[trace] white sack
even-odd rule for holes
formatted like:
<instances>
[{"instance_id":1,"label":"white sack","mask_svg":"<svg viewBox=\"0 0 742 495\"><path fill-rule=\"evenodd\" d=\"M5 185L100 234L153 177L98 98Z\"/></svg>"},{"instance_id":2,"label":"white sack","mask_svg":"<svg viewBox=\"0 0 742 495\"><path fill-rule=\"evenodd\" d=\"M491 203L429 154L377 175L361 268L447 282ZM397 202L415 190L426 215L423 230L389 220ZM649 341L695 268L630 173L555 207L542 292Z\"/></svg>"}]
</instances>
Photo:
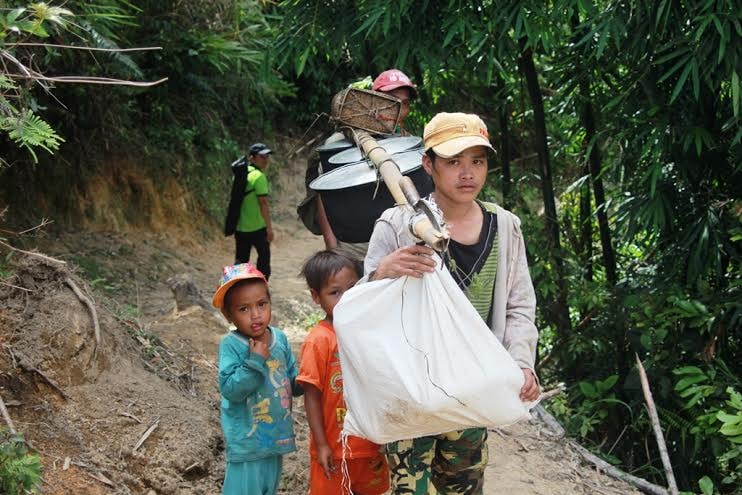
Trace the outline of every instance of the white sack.
<instances>
[{"instance_id":1,"label":"white sack","mask_svg":"<svg viewBox=\"0 0 742 495\"><path fill-rule=\"evenodd\" d=\"M379 444L473 427L491 427L511 424L529 416L527 407L518 396L525 379L522 371L487 326L439 260L439 269L418 279L407 277L374 281L359 285L346 292L334 310L334 325L338 339L343 378L344 396L348 410L344 424L344 433L368 439Z\"/></svg>"}]
</instances>

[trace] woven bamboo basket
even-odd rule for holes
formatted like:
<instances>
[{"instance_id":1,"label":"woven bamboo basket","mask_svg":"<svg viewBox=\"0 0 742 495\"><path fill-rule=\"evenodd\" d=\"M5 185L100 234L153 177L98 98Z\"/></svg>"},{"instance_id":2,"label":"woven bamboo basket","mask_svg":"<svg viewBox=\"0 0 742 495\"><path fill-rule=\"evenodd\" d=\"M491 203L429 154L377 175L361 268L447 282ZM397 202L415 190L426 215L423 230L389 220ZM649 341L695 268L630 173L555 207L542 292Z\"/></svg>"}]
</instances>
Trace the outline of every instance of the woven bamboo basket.
<instances>
[{"instance_id":1,"label":"woven bamboo basket","mask_svg":"<svg viewBox=\"0 0 742 495\"><path fill-rule=\"evenodd\" d=\"M383 93L373 91L351 88L346 88L335 95L332 100L331 107L331 115L333 119L344 125L363 130L376 134L392 134L399 120L401 109L400 101Z\"/></svg>"}]
</instances>

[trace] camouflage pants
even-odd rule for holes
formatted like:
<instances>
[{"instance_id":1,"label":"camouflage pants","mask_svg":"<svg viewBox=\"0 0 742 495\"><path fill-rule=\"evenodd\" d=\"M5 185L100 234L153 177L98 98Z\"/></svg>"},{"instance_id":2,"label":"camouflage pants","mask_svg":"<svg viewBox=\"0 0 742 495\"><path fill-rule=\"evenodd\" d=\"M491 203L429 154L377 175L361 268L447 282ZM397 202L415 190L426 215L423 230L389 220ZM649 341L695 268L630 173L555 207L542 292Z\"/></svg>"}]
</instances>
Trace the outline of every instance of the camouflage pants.
<instances>
[{"instance_id":1,"label":"camouflage pants","mask_svg":"<svg viewBox=\"0 0 742 495\"><path fill-rule=\"evenodd\" d=\"M387 444L385 448L391 476L392 490L395 495L407 494L412 495L479 495L483 494L484 472L487 462L487 430L482 428L474 428L437 435L399 441Z\"/></svg>"}]
</instances>

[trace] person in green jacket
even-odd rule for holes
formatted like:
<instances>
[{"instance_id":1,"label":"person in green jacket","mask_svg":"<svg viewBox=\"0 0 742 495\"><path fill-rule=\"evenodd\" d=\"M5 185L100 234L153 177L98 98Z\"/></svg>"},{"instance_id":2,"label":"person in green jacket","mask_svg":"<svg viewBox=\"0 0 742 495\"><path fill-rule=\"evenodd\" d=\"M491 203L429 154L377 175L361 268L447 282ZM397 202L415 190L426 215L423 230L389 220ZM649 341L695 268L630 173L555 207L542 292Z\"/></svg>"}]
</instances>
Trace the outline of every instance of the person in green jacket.
<instances>
[{"instance_id":1,"label":"person in green jacket","mask_svg":"<svg viewBox=\"0 0 742 495\"><path fill-rule=\"evenodd\" d=\"M249 150L249 162L242 158L232 164L234 178L225 226L225 235L235 235L235 264L248 262L253 246L257 252L257 268L269 279L271 273L270 260L270 244L274 238L268 200L270 189L266 174L272 150L262 143L254 143Z\"/></svg>"}]
</instances>

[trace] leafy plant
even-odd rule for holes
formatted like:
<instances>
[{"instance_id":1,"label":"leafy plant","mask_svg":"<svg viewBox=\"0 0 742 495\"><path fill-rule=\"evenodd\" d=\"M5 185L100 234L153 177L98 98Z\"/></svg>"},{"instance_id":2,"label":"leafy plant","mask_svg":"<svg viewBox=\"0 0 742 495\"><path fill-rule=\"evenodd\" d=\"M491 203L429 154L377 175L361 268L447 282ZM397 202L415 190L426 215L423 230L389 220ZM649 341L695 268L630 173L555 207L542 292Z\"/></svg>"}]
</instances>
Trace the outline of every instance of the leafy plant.
<instances>
[{"instance_id":1,"label":"leafy plant","mask_svg":"<svg viewBox=\"0 0 742 495\"><path fill-rule=\"evenodd\" d=\"M10 495L22 495L28 493L38 493L41 482L42 465L38 454L30 452L21 435L12 433L4 428L0 428L0 492Z\"/></svg>"}]
</instances>

